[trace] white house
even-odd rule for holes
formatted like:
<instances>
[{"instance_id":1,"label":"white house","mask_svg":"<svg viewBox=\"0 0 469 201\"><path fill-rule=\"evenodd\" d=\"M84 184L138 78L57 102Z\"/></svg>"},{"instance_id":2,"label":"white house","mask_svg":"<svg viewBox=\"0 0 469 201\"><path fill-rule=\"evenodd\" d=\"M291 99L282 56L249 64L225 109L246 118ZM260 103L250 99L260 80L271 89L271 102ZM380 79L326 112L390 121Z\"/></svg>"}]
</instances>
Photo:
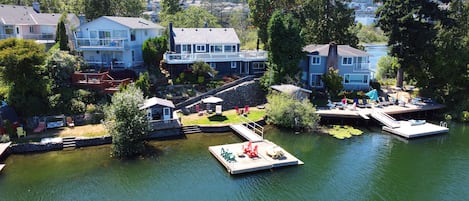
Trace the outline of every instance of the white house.
<instances>
[{"instance_id":1,"label":"white house","mask_svg":"<svg viewBox=\"0 0 469 201\"><path fill-rule=\"evenodd\" d=\"M129 68L143 65L142 46L145 40L149 38L162 36L164 27L142 18L126 17L118 17L104 16L80 26L75 33L76 48L82 55L86 63L90 66L112 68Z\"/></svg>"}]
</instances>

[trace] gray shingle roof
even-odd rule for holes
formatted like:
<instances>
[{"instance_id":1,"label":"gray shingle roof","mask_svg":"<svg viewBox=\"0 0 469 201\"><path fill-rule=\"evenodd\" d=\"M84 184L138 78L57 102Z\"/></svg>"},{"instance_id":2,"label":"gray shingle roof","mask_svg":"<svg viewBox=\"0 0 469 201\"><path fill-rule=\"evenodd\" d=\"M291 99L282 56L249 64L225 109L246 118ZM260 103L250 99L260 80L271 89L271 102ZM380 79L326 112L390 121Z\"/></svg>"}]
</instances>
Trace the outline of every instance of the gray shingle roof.
<instances>
[{"instance_id":1,"label":"gray shingle roof","mask_svg":"<svg viewBox=\"0 0 469 201\"><path fill-rule=\"evenodd\" d=\"M40 13L36 13L32 7L25 6L7 5L0 5L0 24L9 25L57 25L58 22L62 14ZM74 14L68 14L69 21Z\"/></svg>"},{"instance_id":2,"label":"gray shingle roof","mask_svg":"<svg viewBox=\"0 0 469 201\"><path fill-rule=\"evenodd\" d=\"M152 29L156 28L160 29L164 29L165 28L148 20L142 18L130 17L122 17L106 16L101 17L115 22L125 26L131 29Z\"/></svg>"},{"instance_id":3,"label":"gray shingle roof","mask_svg":"<svg viewBox=\"0 0 469 201\"><path fill-rule=\"evenodd\" d=\"M240 41L234 29L232 28L173 28L174 39L176 44L218 44L239 44Z\"/></svg>"},{"instance_id":4,"label":"gray shingle roof","mask_svg":"<svg viewBox=\"0 0 469 201\"><path fill-rule=\"evenodd\" d=\"M172 101L155 97L151 97L153 98L147 99L144 101L144 105L139 108L140 110L149 108L155 105L160 105L172 108L176 108L175 107Z\"/></svg>"},{"instance_id":5,"label":"gray shingle roof","mask_svg":"<svg viewBox=\"0 0 469 201\"><path fill-rule=\"evenodd\" d=\"M369 54L364 51L354 48L348 45L337 45L338 53L339 56L369 56ZM308 45L303 48L303 51L310 53L316 53L320 56L328 56L329 48L330 44L321 45L311 44L313 45Z\"/></svg>"}]
</instances>

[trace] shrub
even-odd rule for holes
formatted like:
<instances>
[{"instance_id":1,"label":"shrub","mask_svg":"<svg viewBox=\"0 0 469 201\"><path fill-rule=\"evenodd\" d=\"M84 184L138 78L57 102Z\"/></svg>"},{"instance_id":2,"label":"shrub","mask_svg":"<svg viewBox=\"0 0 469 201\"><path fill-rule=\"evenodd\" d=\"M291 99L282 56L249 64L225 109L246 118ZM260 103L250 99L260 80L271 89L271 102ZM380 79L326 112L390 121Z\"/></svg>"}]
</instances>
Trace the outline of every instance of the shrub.
<instances>
[{"instance_id":1,"label":"shrub","mask_svg":"<svg viewBox=\"0 0 469 201\"><path fill-rule=\"evenodd\" d=\"M461 121L464 122L469 122L469 112L467 111L462 111L461 117Z\"/></svg>"},{"instance_id":2,"label":"shrub","mask_svg":"<svg viewBox=\"0 0 469 201\"><path fill-rule=\"evenodd\" d=\"M10 141L10 137L7 135L2 135L0 139L1 144L2 143L5 143Z\"/></svg>"},{"instance_id":3,"label":"shrub","mask_svg":"<svg viewBox=\"0 0 469 201\"><path fill-rule=\"evenodd\" d=\"M267 96L268 104L266 108L267 123L272 124L283 127L292 128L298 127L308 129L315 129L320 119L318 114L316 114L315 106L309 102L309 100L305 99L302 101L300 101L284 94L272 93Z\"/></svg>"}]
</instances>

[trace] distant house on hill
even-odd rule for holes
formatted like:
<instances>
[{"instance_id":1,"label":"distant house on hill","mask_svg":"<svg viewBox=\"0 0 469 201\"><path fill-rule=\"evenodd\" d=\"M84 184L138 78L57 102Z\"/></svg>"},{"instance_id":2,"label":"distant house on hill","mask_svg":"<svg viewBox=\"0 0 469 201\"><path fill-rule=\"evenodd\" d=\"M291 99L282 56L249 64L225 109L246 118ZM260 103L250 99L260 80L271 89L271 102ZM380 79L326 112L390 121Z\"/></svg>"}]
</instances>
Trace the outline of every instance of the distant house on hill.
<instances>
[{"instance_id":1,"label":"distant house on hill","mask_svg":"<svg viewBox=\"0 0 469 201\"><path fill-rule=\"evenodd\" d=\"M49 46L55 44L57 25L62 14L52 13L40 13L40 6L38 2L34 2L33 7L12 5L4 5L0 4L0 40L9 38L30 39L34 40L38 43L45 44ZM72 39L71 30L79 25L79 18L74 14L68 14L67 16L66 29L70 39Z\"/></svg>"},{"instance_id":2,"label":"distant house on hill","mask_svg":"<svg viewBox=\"0 0 469 201\"><path fill-rule=\"evenodd\" d=\"M239 75L262 74L265 70L265 63L267 59L267 52L262 50L255 51L246 51L240 50L240 41L234 29L232 28L173 28L170 22L169 29L169 33L170 51L164 55L164 62L172 77L176 77L182 72L190 68L195 62L202 61L209 64L213 68L218 71L219 76L235 74Z\"/></svg>"},{"instance_id":3,"label":"distant house on hill","mask_svg":"<svg viewBox=\"0 0 469 201\"><path fill-rule=\"evenodd\" d=\"M303 60L300 64L303 74L302 80L309 86L313 88L323 88L324 85L321 79L324 74L328 72L328 67L334 66L333 67L339 70L339 74L343 79L343 85L345 90L364 90L369 88L370 81L372 73L370 69L369 55L365 52L347 45L338 45L334 43L329 44L319 45L306 45L303 49L307 54L307 58Z\"/></svg>"},{"instance_id":4,"label":"distant house on hill","mask_svg":"<svg viewBox=\"0 0 469 201\"><path fill-rule=\"evenodd\" d=\"M164 27L142 18L128 17L118 17L104 16L82 25L77 30L74 35L77 51L81 53L86 63L97 68L103 67L112 69L117 68L130 68L143 65L142 46L145 40L152 37L158 37L162 35Z\"/></svg>"}]
</instances>

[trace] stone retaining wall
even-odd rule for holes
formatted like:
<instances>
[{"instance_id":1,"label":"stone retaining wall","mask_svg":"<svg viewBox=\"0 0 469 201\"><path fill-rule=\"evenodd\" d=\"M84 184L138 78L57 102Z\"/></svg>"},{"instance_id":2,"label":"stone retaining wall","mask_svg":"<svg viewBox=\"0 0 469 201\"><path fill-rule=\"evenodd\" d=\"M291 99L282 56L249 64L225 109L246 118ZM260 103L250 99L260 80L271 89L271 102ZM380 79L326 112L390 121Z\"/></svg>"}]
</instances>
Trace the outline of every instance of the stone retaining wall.
<instances>
[{"instance_id":1,"label":"stone retaining wall","mask_svg":"<svg viewBox=\"0 0 469 201\"><path fill-rule=\"evenodd\" d=\"M110 136L102 136L104 137L86 138L82 138L76 139L76 147L81 147L96 146L106 144L111 144L112 142L112 137Z\"/></svg>"},{"instance_id":2,"label":"stone retaining wall","mask_svg":"<svg viewBox=\"0 0 469 201\"><path fill-rule=\"evenodd\" d=\"M9 150L10 153L15 154L27 153L38 152L44 152L57 150L61 150L64 148L63 147L62 143L51 143L47 144L33 143L25 143L21 144L15 144L10 146L8 150Z\"/></svg>"}]
</instances>

